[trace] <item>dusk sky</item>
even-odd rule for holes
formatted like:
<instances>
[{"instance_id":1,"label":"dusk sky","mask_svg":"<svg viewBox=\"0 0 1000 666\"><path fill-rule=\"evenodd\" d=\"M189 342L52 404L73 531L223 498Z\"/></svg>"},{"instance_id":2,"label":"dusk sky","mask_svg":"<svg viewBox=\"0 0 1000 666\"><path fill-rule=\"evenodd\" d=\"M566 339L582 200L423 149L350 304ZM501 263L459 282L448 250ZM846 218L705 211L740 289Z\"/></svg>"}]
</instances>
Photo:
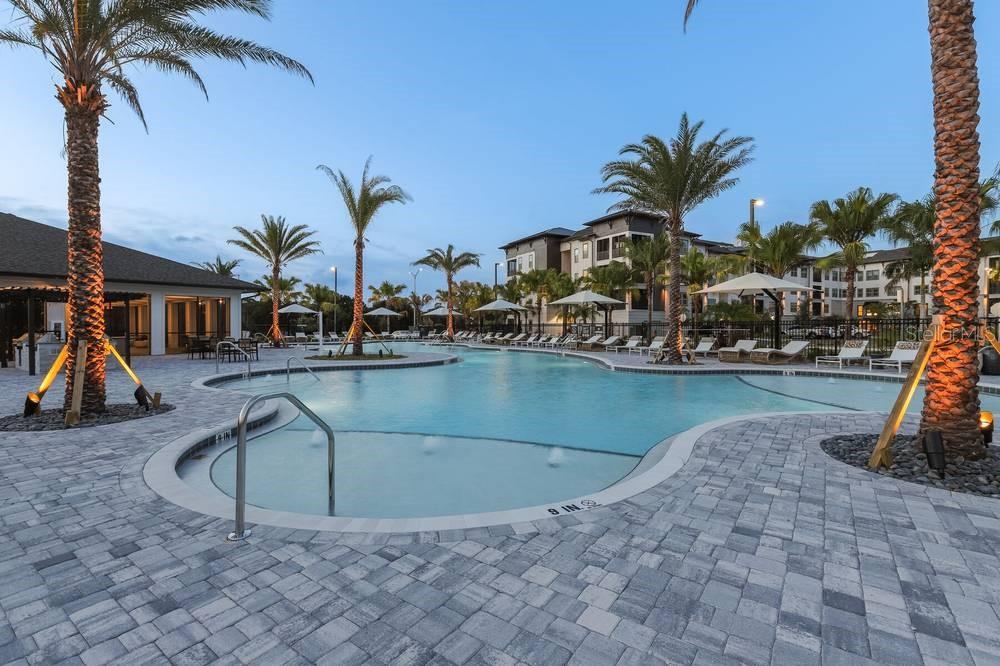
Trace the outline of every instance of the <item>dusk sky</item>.
<instances>
[{"instance_id":1,"label":"dusk sky","mask_svg":"<svg viewBox=\"0 0 1000 666\"><path fill-rule=\"evenodd\" d=\"M828 2L703 0L684 35L681 22L684 2L386 2L277 0L272 23L230 15L212 16L211 26L276 47L310 67L317 84L270 69L209 62L199 65L211 98L209 103L186 81L150 71L136 75L150 131L116 97L100 134L105 238L182 261L241 258L240 276L251 280L264 273L264 265L225 243L234 225L255 226L264 212L315 228L325 255L294 263L285 273L329 283L329 266L340 266L340 292L349 292L353 271L352 233L338 192L315 165L325 163L358 181L365 158L413 195L411 204L387 208L368 231L366 285L386 279L410 285L410 264L431 247L448 245L483 254L482 267L459 275L492 283L498 245L545 228L578 225L604 213L615 199L593 195L602 165L646 133L671 136L682 112L705 121L706 135L723 128L756 139L756 158L737 187L690 214L686 226L712 240L731 241L752 196L767 200L758 217L765 229L784 220L804 221L813 200L838 197L861 184L914 199L928 192L933 172L931 89L926 4L917 0L868 0ZM55 74L36 52L0 50L0 154L0 210L65 227L66 189L61 106L54 99ZM984 173L1000 159L1000 2L976 3L982 101L980 130ZM417 285L422 293L441 287L444 279L424 271Z\"/></svg>"}]
</instances>

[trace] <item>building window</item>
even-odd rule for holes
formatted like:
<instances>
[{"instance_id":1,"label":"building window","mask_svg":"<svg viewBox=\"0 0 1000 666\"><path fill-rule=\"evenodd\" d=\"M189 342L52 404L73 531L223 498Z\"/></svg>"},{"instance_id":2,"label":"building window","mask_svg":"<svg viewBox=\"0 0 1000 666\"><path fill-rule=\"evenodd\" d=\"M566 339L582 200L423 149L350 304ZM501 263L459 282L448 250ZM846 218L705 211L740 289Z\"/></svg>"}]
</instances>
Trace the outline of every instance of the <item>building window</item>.
<instances>
[{"instance_id":1,"label":"building window","mask_svg":"<svg viewBox=\"0 0 1000 666\"><path fill-rule=\"evenodd\" d=\"M573 251L573 263L579 263L580 257L580 249L578 248L574 248Z\"/></svg>"},{"instance_id":2,"label":"building window","mask_svg":"<svg viewBox=\"0 0 1000 666\"><path fill-rule=\"evenodd\" d=\"M627 241L625 235L619 235L611 238L611 254L612 258L621 258L624 254L624 247Z\"/></svg>"},{"instance_id":3,"label":"building window","mask_svg":"<svg viewBox=\"0 0 1000 666\"><path fill-rule=\"evenodd\" d=\"M879 278L879 270L875 269L873 270L867 270L865 276L866 281L877 281Z\"/></svg>"},{"instance_id":4,"label":"building window","mask_svg":"<svg viewBox=\"0 0 1000 666\"><path fill-rule=\"evenodd\" d=\"M523 257L518 257L517 260L517 272L519 273L523 272Z\"/></svg>"},{"instance_id":5,"label":"building window","mask_svg":"<svg viewBox=\"0 0 1000 666\"><path fill-rule=\"evenodd\" d=\"M529 271L533 270L535 267L534 257L535 257L534 253L527 255L527 266Z\"/></svg>"},{"instance_id":6,"label":"building window","mask_svg":"<svg viewBox=\"0 0 1000 666\"><path fill-rule=\"evenodd\" d=\"M509 276L517 272L517 265L515 259L511 259L507 261L507 267L506 271Z\"/></svg>"},{"instance_id":7,"label":"building window","mask_svg":"<svg viewBox=\"0 0 1000 666\"><path fill-rule=\"evenodd\" d=\"M920 296L922 291L925 295L930 293L929 285L924 285L922 288L920 284L916 284L913 288L913 292L915 296Z\"/></svg>"},{"instance_id":8,"label":"building window","mask_svg":"<svg viewBox=\"0 0 1000 666\"><path fill-rule=\"evenodd\" d=\"M596 257L597 261L607 260L609 257L610 239L600 239L596 241Z\"/></svg>"},{"instance_id":9,"label":"building window","mask_svg":"<svg viewBox=\"0 0 1000 666\"><path fill-rule=\"evenodd\" d=\"M861 271L856 271L855 276L855 281L863 281L864 277Z\"/></svg>"},{"instance_id":10,"label":"building window","mask_svg":"<svg viewBox=\"0 0 1000 666\"><path fill-rule=\"evenodd\" d=\"M582 244L582 259L589 259L590 249L590 242L586 242Z\"/></svg>"},{"instance_id":11,"label":"building window","mask_svg":"<svg viewBox=\"0 0 1000 666\"><path fill-rule=\"evenodd\" d=\"M856 291L856 297L863 297L864 295L864 289L862 288L857 288Z\"/></svg>"},{"instance_id":12,"label":"building window","mask_svg":"<svg viewBox=\"0 0 1000 666\"><path fill-rule=\"evenodd\" d=\"M865 297L879 297L879 287L870 287L865 289Z\"/></svg>"},{"instance_id":13,"label":"building window","mask_svg":"<svg viewBox=\"0 0 1000 666\"><path fill-rule=\"evenodd\" d=\"M789 278L790 277L797 277L798 275L798 269L796 268L791 268L788 273Z\"/></svg>"}]
</instances>

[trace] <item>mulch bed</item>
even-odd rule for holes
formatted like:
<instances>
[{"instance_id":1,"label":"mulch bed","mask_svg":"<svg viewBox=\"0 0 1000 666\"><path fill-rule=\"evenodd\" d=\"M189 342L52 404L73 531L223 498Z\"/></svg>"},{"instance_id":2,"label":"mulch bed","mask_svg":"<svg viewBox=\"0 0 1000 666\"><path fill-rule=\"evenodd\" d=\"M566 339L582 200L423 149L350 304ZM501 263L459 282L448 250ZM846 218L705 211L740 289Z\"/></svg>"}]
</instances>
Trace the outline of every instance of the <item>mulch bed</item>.
<instances>
[{"instance_id":1,"label":"mulch bed","mask_svg":"<svg viewBox=\"0 0 1000 666\"><path fill-rule=\"evenodd\" d=\"M97 415L83 415L77 425L70 427L65 426L63 409L50 409L41 411L38 415L26 418L19 414L0 417L0 432L65 430L86 427L119 423L148 417L168 412L176 409L173 405L162 403L159 408L147 410L140 406L133 404L108 404L105 412Z\"/></svg>"},{"instance_id":2,"label":"mulch bed","mask_svg":"<svg viewBox=\"0 0 1000 666\"><path fill-rule=\"evenodd\" d=\"M895 438L891 446L893 463L889 469L880 469L879 474L907 481L954 491L989 497L1000 498L1000 448L993 446L987 447L987 457L977 460L967 460L960 456L948 459L943 476L927 466L926 456L920 449L915 435L900 435ZM821 447L827 454L850 465L867 469L867 463L878 437L874 434L853 434L834 437L821 442Z\"/></svg>"}]
</instances>

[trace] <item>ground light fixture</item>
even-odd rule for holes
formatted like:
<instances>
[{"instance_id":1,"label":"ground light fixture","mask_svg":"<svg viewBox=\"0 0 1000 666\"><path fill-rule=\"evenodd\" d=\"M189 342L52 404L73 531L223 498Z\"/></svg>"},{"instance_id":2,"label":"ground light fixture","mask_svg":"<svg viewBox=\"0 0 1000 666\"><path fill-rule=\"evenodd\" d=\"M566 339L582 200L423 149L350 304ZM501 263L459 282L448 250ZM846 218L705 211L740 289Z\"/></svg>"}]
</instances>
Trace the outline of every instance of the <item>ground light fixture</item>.
<instances>
[{"instance_id":1,"label":"ground light fixture","mask_svg":"<svg viewBox=\"0 0 1000 666\"><path fill-rule=\"evenodd\" d=\"M984 445L988 445L993 442L994 422L993 413L989 411L984 410L980 412L979 423Z\"/></svg>"},{"instance_id":2,"label":"ground light fixture","mask_svg":"<svg viewBox=\"0 0 1000 666\"><path fill-rule=\"evenodd\" d=\"M921 439L923 451L926 456L929 468L943 474L945 467L945 456L943 440L941 432L936 430L926 430Z\"/></svg>"}]
</instances>

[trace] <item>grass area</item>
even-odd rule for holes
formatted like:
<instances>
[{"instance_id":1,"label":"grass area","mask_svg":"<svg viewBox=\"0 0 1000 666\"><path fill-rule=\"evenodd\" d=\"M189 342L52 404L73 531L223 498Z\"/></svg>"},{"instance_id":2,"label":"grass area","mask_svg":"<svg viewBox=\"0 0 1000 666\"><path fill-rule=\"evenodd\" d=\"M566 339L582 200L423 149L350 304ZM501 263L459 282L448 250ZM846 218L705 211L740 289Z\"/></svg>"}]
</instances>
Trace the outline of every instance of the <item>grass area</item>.
<instances>
[{"instance_id":1,"label":"grass area","mask_svg":"<svg viewBox=\"0 0 1000 666\"><path fill-rule=\"evenodd\" d=\"M316 355L305 357L306 360L335 362L340 361L379 361L396 360L406 358L406 356L397 354L386 354L380 355L376 353L374 354L355 355L351 354L339 355Z\"/></svg>"}]
</instances>

